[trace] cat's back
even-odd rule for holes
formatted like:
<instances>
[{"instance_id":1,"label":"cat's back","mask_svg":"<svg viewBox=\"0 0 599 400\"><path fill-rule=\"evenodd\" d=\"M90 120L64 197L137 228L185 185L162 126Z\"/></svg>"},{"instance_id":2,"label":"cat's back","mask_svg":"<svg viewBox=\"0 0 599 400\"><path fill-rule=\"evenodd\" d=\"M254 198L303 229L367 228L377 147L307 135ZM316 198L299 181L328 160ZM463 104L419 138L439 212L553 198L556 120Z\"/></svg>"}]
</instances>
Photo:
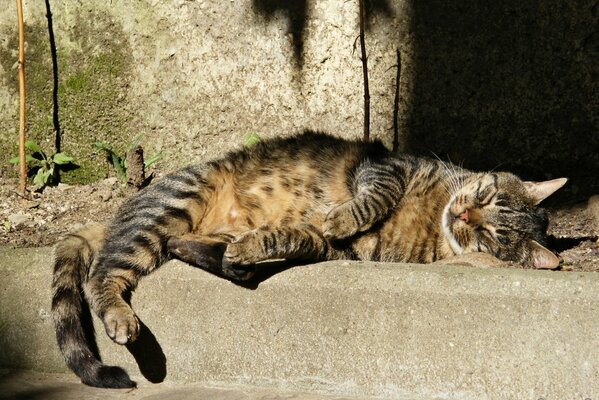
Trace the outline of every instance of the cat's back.
<instances>
[{"instance_id":1,"label":"cat's back","mask_svg":"<svg viewBox=\"0 0 599 400\"><path fill-rule=\"evenodd\" d=\"M326 172L326 168L346 164L365 158L380 158L388 156L389 152L379 141L367 142L342 138L320 132L308 130L296 135L265 140L249 148L234 151L228 154L224 160L218 160L214 163L224 163L228 160L235 163L237 167L266 166L270 164L281 167L285 165L292 166L303 163L312 165ZM240 169L234 172L241 173L245 170Z\"/></svg>"}]
</instances>

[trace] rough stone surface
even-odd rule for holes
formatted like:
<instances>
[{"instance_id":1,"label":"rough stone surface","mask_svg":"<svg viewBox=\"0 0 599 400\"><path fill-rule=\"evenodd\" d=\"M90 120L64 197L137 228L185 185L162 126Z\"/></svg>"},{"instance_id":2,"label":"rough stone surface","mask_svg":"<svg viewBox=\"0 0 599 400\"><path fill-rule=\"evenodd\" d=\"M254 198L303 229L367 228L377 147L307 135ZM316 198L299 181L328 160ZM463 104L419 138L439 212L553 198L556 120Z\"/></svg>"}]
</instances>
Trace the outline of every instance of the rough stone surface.
<instances>
[{"instance_id":1,"label":"rough stone surface","mask_svg":"<svg viewBox=\"0 0 599 400\"><path fill-rule=\"evenodd\" d=\"M143 135L147 155L164 151L161 167L169 170L187 163L214 157L242 144L244 136L251 132L264 137L287 134L307 127L330 131L344 136L359 137L362 131L362 70L358 52L353 49L358 30L357 0L279 1L263 0L219 1L94 0L83 2L49 1L57 50L59 115L64 149L74 155L82 168L64 175L64 180L87 181L105 176L111 168L91 145L96 139L111 142L122 154L137 135ZM598 193L599 143L599 38L597 31L599 9L593 0L488 2L440 0L421 2L379 0L368 2L367 44L372 108L372 134L390 145L395 84L396 48L402 51L401 91L399 125L401 147L430 157L434 153L476 169L501 168L521 173L530 180L568 175L572 182L559 196L578 197ZM53 147L52 94L52 70L45 2L25 2L28 88L28 133L50 153ZM6 161L16 153L18 101L16 75L16 28L14 3L0 11L0 175L15 174Z\"/></svg>"},{"instance_id":2,"label":"rough stone surface","mask_svg":"<svg viewBox=\"0 0 599 400\"><path fill-rule=\"evenodd\" d=\"M233 387L211 387L195 383L167 382L157 385L149 383L142 383L134 390L104 389L94 388L82 385L74 375L68 374L44 373L32 371L20 371L0 370L0 400L7 400L103 400L122 399L155 400L349 400L353 398L286 391L239 386Z\"/></svg>"},{"instance_id":3,"label":"rough stone surface","mask_svg":"<svg viewBox=\"0 0 599 400\"><path fill-rule=\"evenodd\" d=\"M142 337L142 371L150 380L185 381L210 385L237 385L343 396L374 396L397 399L545 399L596 398L599 394L599 344L596 333L599 329L599 275L592 273L570 273L458 266L331 262L285 269L272 266L260 273L258 281L244 288L178 262L171 262L143 281L133 297L133 305L148 329ZM34 369L49 372L67 372L56 349L49 315L50 249L0 249L0 304L0 367ZM123 348L110 342L97 324L100 349L107 364L124 366L139 382L145 382L132 356Z\"/></svg>"},{"instance_id":4,"label":"rough stone surface","mask_svg":"<svg viewBox=\"0 0 599 400\"><path fill-rule=\"evenodd\" d=\"M70 152L89 169L104 163L102 155L94 154L92 143L96 140L108 141L122 152L136 135L143 134L147 157L164 150L163 167L172 168L218 155L242 144L244 136L251 132L264 137L287 134L306 128L321 129L352 137L360 137L362 130L362 71L358 53L352 50L358 30L357 2L320 1L278 2L259 0L229 1L174 1L137 0L127 1L73 3L50 0L59 66L59 100L64 149ZM393 105L395 47L401 44L397 39L408 34L400 25L403 2L372 10L369 36L373 136L384 137L390 143L389 130ZM41 86L30 84L30 134L52 149L52 70L44 1L25 4L30 79L39 79ZM4 169L10 154L15 154L18 122L18 95L16 73L12 69L17 43L13 8L0 10L0 82L0 104L5 104L0 113L0 135L9 155L0 152L0 166ZM105 163L104 174L111 167Z\"/></svg>"}]
</instances>

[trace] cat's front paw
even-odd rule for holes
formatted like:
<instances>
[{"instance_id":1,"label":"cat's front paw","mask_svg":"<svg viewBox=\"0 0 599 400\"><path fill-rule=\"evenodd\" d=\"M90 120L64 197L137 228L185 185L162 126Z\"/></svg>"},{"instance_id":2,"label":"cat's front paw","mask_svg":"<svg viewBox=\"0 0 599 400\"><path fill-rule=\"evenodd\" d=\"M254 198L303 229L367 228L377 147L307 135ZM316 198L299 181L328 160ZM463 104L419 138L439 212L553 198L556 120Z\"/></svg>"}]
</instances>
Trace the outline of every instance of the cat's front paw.
<instances>
[{"instance_id":1,"label":"cat's front paw","mask_svg":"<svg viewBox=\"0 0 599 400\"><path fill-rule=\"evenodd\" d=\"M115 306L106 310L103 316L103 321L107 335L115 342L122 345L135 341L139 333L140 327L139 320L130 306L126 305Z\"/></svg>"},{"instance_id":2,"label":"cat's front paw","mask_svg":"<svg viewBox=\"0 0 599 400\"><path fill-rule=\"evenodd\" d=\"M352 214L351 209L351 203L347 202L336 207L331 210L326 217L322 227L324 238L331 240L340 240L348 238L358 233L359 227Z\"/></svg>"},{"instance_id":3,"label":"cat's front paw","mask_svg":"<svg viewBox=\"0 0 599 400\"><path fill-rule=\"evenodd\" d=\"M242 234L236 237L232 242L228 244L224 253L223 260L226 260L228 263L236 265L250 265L262 260L263 256L262 248L258 236L260 232L256 230L253 230Z\"/></svg>"},{"instance_id":4,"label":"cat's front paw","mask_svg":"<svg viewBox=\"0 0 599 400\"><path fill-rule=\"evenodd\" d=\"M257 231L251 231L238 236L233 242L228 244L223 256L222 263L222 270L224 275L237 280L246 280L251 278L254 273L253 265L258 262L264 260L261 244L259 243Z\"/></svg>"},{"instance_id":5,"label":"cat's front paw","mask_svg":"<svg viewBox=\"0 0 599 400\"><path fill-rule=\"evenodd\" d=\"M246 281L252 278L255 274L256 269L254 265L235 265L230 263L223 258L222 267L222 274L227 277L237 281Z\"/></svg>"}]
</instances>

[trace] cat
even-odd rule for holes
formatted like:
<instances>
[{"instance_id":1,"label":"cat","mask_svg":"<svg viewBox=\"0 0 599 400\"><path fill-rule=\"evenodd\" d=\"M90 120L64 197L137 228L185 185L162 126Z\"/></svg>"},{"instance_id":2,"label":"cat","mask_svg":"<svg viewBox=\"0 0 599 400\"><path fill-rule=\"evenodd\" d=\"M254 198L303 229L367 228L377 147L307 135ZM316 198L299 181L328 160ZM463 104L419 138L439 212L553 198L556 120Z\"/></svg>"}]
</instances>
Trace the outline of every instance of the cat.
<instances>
[{"instance_id":1,"label":"cat","mask_svg":"<svg viewBox=\"0 0 599 400\"><path fill-rule=\"evenodd\" d=\"M253 147L231 152L222 159L188 167L172 173L128 199L107 226L95 224L69 235L55 246L52 309L58 344L68 366L88 385L113 388L134 387L134 383L122 368L105 366L99 359L93 334L84 329L82 318L89 318L89 305L103 322L108 336L117 343L126 344L135 340L140 330L139 321L127 300L141 277L147 275L171 258L177 258L231 279L244 280L251 278L257 262L270 259L294 259L310 261L349 259L427 263L465 253L486 252L500 259L536 268L555 268L560 260L544 246L548 221L545 211L535 206L566 183L566 178L537 183L525 182L508 172L476 173L436 160L391 154L381 143L346 140L316 132L308 131L295 136L261 141Z\"/></svg>"}]
</instances>

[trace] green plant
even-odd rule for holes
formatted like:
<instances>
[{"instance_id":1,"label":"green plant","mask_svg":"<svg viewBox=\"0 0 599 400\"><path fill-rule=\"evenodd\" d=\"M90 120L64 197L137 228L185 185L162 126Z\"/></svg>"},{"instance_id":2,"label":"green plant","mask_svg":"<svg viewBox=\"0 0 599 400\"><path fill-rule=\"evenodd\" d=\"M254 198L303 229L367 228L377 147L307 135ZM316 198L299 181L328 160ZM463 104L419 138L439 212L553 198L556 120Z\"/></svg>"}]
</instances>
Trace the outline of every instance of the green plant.
<instances>
[{"instance_id":1,"label":"green plant","mask_svg":"<svg viewBox=\"0 0 599 400\"><path fill-rule=\"evenodd\" d=\"M63 152L57 153L50 156L33 140L28 140L25 144L26 149L31 153L26 155L26 164L29 168L28 176L34 174L33 182L37 191L48 185L57 183L59 178L59 172L62 170L67 170L75 166L74 159ZM9 163L17 165L20 161L19 157L15 157L9 160Z\"/></svg>"},{"instance_id":2,"label":"green plant","mask_svg":"<svg viewBox=\"0 0 599 400\"><path fill-rule=\"evenodd\" d=\"M126 181L126 161L123 157L119 156L111 145L103 141L97 141L94 145L97 150L104 151L111 162L117 176L121 181Z\"/></svg>"},{"instance_id":3,"label":"green plant","mask_svg":"<svg viewBox=\"0 0 599 400\"><path fill-rule=\"evenodd\" d=\"M96 141L94 146L97 150L105 152L114 169L118 179L123 183L127 182L128 177L127 174L127 169L126 154L130 151L138 147L142 138L140 134L132 141L124 155L120 155L114 147L108 143L103 141ZM147 168L158 161L163 158L162 151L144 160L144 168Z\"/></svg>"}]
</instances>

